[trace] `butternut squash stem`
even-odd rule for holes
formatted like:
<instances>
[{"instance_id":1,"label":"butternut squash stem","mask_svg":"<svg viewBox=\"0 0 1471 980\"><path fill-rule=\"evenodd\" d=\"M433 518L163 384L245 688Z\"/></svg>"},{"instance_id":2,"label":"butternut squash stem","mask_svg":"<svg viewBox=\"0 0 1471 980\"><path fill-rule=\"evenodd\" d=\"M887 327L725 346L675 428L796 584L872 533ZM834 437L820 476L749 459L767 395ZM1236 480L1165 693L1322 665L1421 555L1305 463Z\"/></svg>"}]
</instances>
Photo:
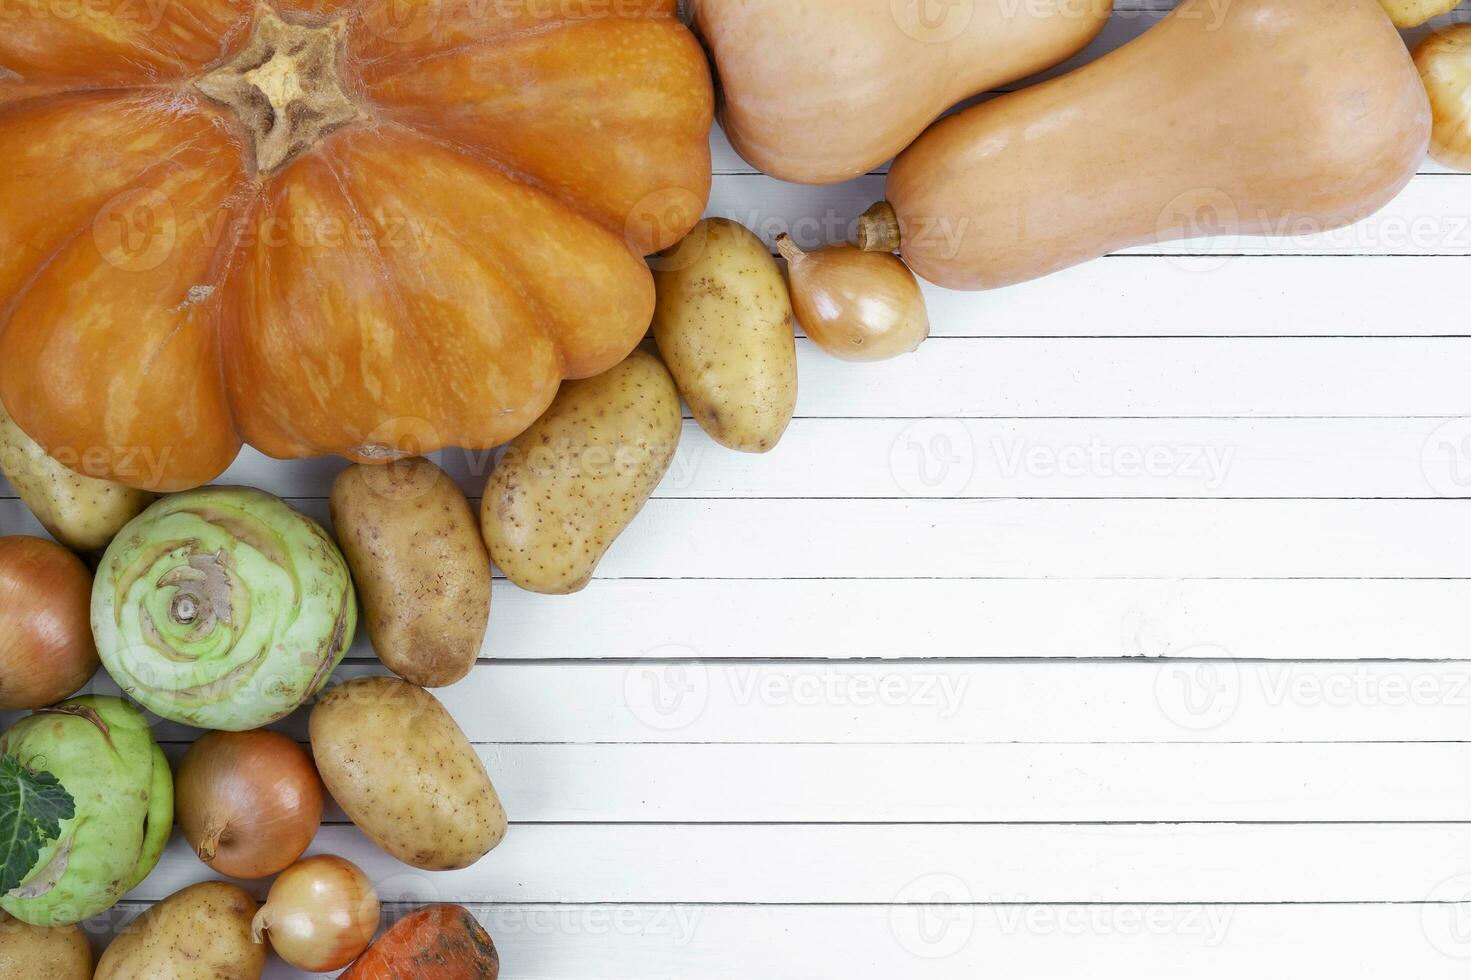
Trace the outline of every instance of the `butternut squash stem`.
<instances>
[{"instance_id":1,"label":"butternut squash stem","mask_svg":"<svg viewBox=\"0 0 1471 980\"><path fill-rule=\"evenodd\" d=\"M869 252L894 252L900 249L902 242L900 225L894 207L886 201L879 201L868 209L859 219L857 235L859 248Z\"/></svg>"}]
</instances>

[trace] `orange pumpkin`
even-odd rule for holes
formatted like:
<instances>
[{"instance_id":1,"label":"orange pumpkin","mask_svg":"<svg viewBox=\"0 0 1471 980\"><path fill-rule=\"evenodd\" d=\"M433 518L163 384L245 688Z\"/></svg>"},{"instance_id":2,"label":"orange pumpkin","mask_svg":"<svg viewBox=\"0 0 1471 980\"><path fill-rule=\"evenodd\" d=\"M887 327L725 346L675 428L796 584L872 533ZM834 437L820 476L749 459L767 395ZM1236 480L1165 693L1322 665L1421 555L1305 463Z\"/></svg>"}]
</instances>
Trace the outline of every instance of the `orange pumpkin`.
<instances>
[{"instance_id":1,"label":"orange pumpkin","mask_svg":"<svg viewBox=\"0 0 1471 980\"><path fill-rule=\"evenodd\" d=\"M287 0L271 5L250 0L31 0L13 5L0 32L0 398L26 433L73 469L144 489L172 491L207 483L229 466L243 440L280 459L335 454L370 463L451 446L486 449L512 439L548 407L562 379L594 376L622 360L646 332L655 298L644 256L678 241L701 216L710 190L711 80L701 48L678 19L674 0Z\"/></svg>"}]
</instances>

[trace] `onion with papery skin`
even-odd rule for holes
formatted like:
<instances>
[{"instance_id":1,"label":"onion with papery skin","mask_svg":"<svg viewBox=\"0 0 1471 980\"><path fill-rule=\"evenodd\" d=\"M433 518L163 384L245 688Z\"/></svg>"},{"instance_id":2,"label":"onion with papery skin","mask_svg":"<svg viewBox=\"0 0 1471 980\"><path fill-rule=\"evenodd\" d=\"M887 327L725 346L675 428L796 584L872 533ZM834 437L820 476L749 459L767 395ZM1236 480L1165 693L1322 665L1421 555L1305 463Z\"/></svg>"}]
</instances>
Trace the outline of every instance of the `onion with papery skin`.
<instances>
[{"instance_id":1,"label":"onion with papery skin","mask_svg":"<svg viewBox=\"0 0 1471 980\"><path fill-rule=\"evenodd\" d=\"M97 574L92 601L92 624L101 660L124 691L161 717L202 728L237 731L259 728L290 713L324 685L352 639L356 623L356 602L347 567L336 545L319 525L269 494L253 489L212 487L164 498L125 527L108 549Z\"/></svg>"},{"instance_id":2,"label":"onion with papery skin","mask_svg":"<svg viewBox=\"0 0 1471 980\"><path fill-rule=\"evenodd\" d=\"M296 861L311 843L320 824L325 790L308 752L288 737L273 731L209 732L195 743L180 762L175 781L177 823L200 860L223 875L246 879L261 878L280 872Z\"/></svg>"},{"instance_id":3,"label":"onion with papery skin","mask_svg":"<svg viewBox=\"0 0 1471 980\"><path fill-rule=\"evenodd\" d=\"M929 321L925 301L916 278L899 258L887 251L866 251L846 243L829 246L812 252L803 252L788 235L778 237L777 248L788 263L791 298L797 320L809 338L832 355L851 361L880 361L916 350L929 336Z\"/></svg>"},{"instance_id":4,"label":"onion with papery skin","mask_svg":"<svg viewBox=\"0 0 1471 980\"><path fill-rule=\"evenodd\" d=\"M1432 157L1443 165L1462 171L1471 171L1471 24L1462 24L1431 34L1417 47L1414 58L1429 96L1433 117L1433 127L1430 151Z\"/></svg>"},{"instance_id":5,"label":"onion with papery skin","mask_svg":"<svg viewBox=\"0 0 1471 980\"><path fill-rule=\"evenodd\" d=\"M78 692L96 672L99 662L87 616L93 579L84 564L73 554L55 543L36 537L12 536L0 538L0 710L33 709L55 704Z\"/></svg>"},{"instance_id":6,"label":"onion with papery skin","mask_svg":"<svg viewBox=\"0 0 1471 980\"><path fill-rule=\"evenodd\" d=\"M340 969L355 960L370 944L379 924L380 904L371 882L356 865L341 858L325 855L308 858L289 867L272 885L266 903L254 918L253 935L258 943L268 934L273 949L286 962L302 970L321 971Z\"/></svg>"}]
</instances>

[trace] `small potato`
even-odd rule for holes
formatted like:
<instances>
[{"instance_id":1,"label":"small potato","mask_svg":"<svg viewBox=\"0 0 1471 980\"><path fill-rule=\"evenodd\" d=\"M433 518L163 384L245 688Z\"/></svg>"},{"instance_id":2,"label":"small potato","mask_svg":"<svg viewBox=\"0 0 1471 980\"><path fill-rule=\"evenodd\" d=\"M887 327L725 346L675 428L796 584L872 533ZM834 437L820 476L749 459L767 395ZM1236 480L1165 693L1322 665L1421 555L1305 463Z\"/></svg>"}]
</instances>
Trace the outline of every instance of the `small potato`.
<instances>
[{"instance_id":1,"label":"small potato","mask_svg":"<svg viewBox=\"0 0 1471 980\"><path fill-rule=\"evenodd\" d=\"M638 513L671 465L683 425L674 379L655 356L637 350L621 364L592 379L565 383L549 410L507 448L488 481L482 501L481 527L492 558L513 583L532 592L568 595L585 587L607 550Z\"/></svg>"},{"instance_id":2,"label":"small potato","mask_svg":"<svg viewBox=\"0 0 1471 980\"><path fill-rule=\"evenodd\" d=\"M472 508L461 490L438 466L424 458L410 458L383 466L353 465L342 471L333 485L330 516L358 590L370 639L382 663L406 680L424 687L444 687L463 679L477 661L485 635L491 602L491 564Z\"/></svg>"},{"instance_id":3,"label":"small potato","mask_svg":"<svg viewBox=\"0 0 1471 980\"><path fill-rule=\"evenodd\" d=\"M106 950L98 964L96 980L260 980L266 962L266 946L252 940L251 925L258 905L242 888L215 880L194 885L179 891L146 912L125 928Z\"/></svg>"},{"instance_id":4,"label":"small potato","mask_svg":"<svg viewBox=\"0 0 1471 980\"><path fill-rule=\"evenodd\" d=\"M23 432L0 405L0 470L13 486L17 494L50 534L67 547L80 552L92 552L104 549L121 528L149 506L155 497L151 494L108 481L85 476L75 472L47 454L43 448Z\"/></svg>"},{"instance_id":5,"label":"small potato","mask_svg":"<svg viewBox=\"0 0 1471 980\"><path fill-rule=\"evenodd\" d=\"M497 794L472 744L438 700L422 689L393 677L366 677L350 681L325 694L311 712L309 726L311 744L323 782L345 812L372 841L399 860L427 871L468 868L501 842L507 830L506 815Z\"/></svg>"},{"instance_id":6,"label":"small potato","mask_svg":"<svg viewBox=\"0 0 1471 980\"><path fill-rule=\"evenodd\" d=\"M0 913L0 977L30 980L89 980L93 975L93 959L87 939L80 927L44 928L26 924L4 913Z\"/></svg>"},{"instance_id":7,"label":"small potato","mask_svg":"<svg viewBox=\"0 0 1471 980\"><path fill-rule=\"evenodd\" d=\"M793 417L798 392L794 316L788 289L778 265L765 244L744 226L726 219L706 219L681 242L655 260L657 303L652 327L659 350L698 423L717 443L743 452L764 453L774 448Z\"/></svg>"}]
</instances>

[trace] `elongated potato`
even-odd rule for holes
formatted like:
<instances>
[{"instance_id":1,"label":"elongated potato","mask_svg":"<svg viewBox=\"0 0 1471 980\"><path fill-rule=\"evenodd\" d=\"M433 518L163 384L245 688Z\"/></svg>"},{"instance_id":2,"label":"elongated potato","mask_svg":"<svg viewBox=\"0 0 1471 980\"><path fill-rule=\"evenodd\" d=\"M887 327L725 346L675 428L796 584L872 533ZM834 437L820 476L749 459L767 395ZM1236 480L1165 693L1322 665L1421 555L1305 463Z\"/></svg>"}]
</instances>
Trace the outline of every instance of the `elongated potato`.
<instances>
[{"instance_id":1,"label":"elongated potato","mask_svg":"<svg viewBox=\"0 0 1471 980\"><path fill-rule=\"evenodd\" d=\"M655 356L637 350L620 365L592 379L564 384L552 406L529 430L512 442L489 478L482 500L481 527L493 560L513 583L527 590L547 594L569 594L583 589L617 536L632 522L672 463L682 428L678 391L670 374Z\"/></svg>"},{"instance_id":2,"label":"elongated potato","mask_svg":"<svg viewBox=\"0 0 1471 980\"><path fill-rule=\"evenodd\" d=\"M659 350L698 423L716 442L741 452L765 453L775 447L793 417L798 392L793 308L781 271L765 244L743 225L719 218L702 221L685 239L655 262L657 297L653 328Z\"/></svg>"},{"instance_id":3,"label":"elongated potato","mask_svg":"<svg viewBox=\"0 0 1471 980\"><path fill-rule=\"evenodd\" d=\"M44 449L22 431L0 405L0 469L26 505L51 535L66 546L80 552L101 551L125 524L144 510L154 499L152 494L77 473L46 453Z\"/></svg>"},{"instance_id":4,"label":"elongated potato","mask_svg":"<svg viewBox=\"0 0 1471 980\"><path fill-rule=\"evenodd\" d=\"M385 466L352 465L337 476L330 499L333 526L358 588L369 636L382 662L402 678L424 687L445 687L465 677L475 663L484 640L491 603L491 564L472 507L458 487L435 463L421 457L398 461Z\"/></svg>"},{"instance_id":5,"label":"elongated potato","mask_svg":"<svg viewBox=\"0 0 1471 980\"><path fill-rule=\"evenodd\" d=\"M423 689L393 677L364 677L347 682L322 697L309 716L310 742L324 783L345 812L372 841L399 860L425 870L451 870L469 867L500 843L507 829L506 815L497 794L472 744L439 701Z\"/></svg>"},{"instance_id":6,"label":"elongated potato","mask_svg":"<svg viewBox=\"0 0 1471 980\"><path fill-rule=\"evenodd\" d=\"M214 880L187 887L142 914L111 943L97 965L96 980L260 980L266 960L266 947L251 940L251 921L257 910L256 902L241 887Z\"/></svg>"},{"instance_id":7,"label":"elongated potato","mask_svg":"<svg viewBox=\"0 0 1471 980\"><path fill-rule=\"evenodd\" d=\"M45 928L29 925L0 911L0 977L30 980L89 980L93 975L93 959L87 939L81 928L75 925L62 928Z\"/></svg>"}]
</instances>

